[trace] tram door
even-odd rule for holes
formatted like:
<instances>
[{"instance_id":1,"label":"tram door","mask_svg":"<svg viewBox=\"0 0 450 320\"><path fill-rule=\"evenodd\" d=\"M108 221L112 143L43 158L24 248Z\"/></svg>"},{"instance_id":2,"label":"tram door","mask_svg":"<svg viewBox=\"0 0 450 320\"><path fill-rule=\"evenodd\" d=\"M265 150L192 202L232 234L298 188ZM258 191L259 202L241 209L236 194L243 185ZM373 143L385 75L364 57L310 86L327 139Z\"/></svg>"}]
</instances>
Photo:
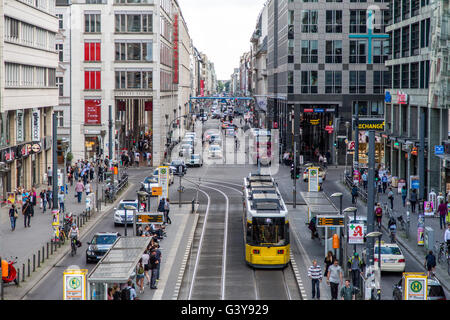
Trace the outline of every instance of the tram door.
<instances>
[{"instance_id":1,"label":"tram door","mask_svg":"<svg viewBox=\"0 0 450 320\"><path fill-rule=\"evenodd\" d=\"M332 150L330 134L325 129L328 125L332 126L334 122L334 113L303 113L301 117L302 138L301 143L301 151L304 156L306 162L318 162L318 153L325 155ZM332 159L328 159L329 162Z\"/></svg>"}]
</instances>

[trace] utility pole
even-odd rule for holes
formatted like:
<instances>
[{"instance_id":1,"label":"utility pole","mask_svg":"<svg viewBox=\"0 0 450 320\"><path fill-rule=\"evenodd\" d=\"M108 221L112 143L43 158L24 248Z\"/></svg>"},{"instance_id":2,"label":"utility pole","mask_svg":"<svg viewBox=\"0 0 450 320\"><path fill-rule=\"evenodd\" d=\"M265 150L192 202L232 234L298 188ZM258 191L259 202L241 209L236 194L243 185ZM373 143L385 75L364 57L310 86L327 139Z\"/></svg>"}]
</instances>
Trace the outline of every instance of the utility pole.
<instances>
[{"instance_id":1,"label":"utility pole","mask_svg":"<svg viewBox=\"0 0 450 320\"><path fill-rule=\"evenodd\" d=\"M426 167L425 160L425 154L424 156L425 150L425 112L426 112L424 108L420 108L419 131L419 141L420 139L419 148L419 179L420 183L419 188L419 200L423 200L426 199L425 194L425 165Z\"/></svg>"},{"instance_id":2,"label":"utility pole","mask_svg":"<svg viewBox=\"0 0 450 320\"><path fill-rule=\"evenodd\" d=\"M296 208L296 198L297 180L297 143L298 142L294 141L294 171L293 190L293 208Z\"/></svg>"},{"instance_id":3,"label":"utility pole","mask_svg":"<svg viewBox=\"0 0 450 320\"><path fill-rule=\"evenodd\" d=\"M52 154L52 174L53 178L52 183L52 189L53 209L58 208L58 171L57 148L57 138L58 140L57 131L57 116L56 112L53 112L52 119Z\"/></svg>"},{"instance_id":4,"label":"utility pole","mask_svg":"<svg viewBox=\"0 0 450 320\"><path fill-rule=\"evenodd\" d=\"M112 137L113 133L113 128L112 109L112 105L109 105L109 147L109 165L111 169L112 167L112 187L114 191L114 177L113 158L113 141Z\"/></svg>"},{"instance_id":5,"label":"utility pole","mask_svg":"<svg viewBox=\"0 0 450 320\"><path fill-rule=\"evenodd\" d=\"M375 131L371 130L373 131L369 131L369 149L368 186L368 191L367 214L367 223L368 221L367 230L368 234L374 231L374 217L375 195L375 139ZM374 260L374 238L368 237L367 239L366 246L368 253L368 261L367 265L373 266Z\"/></svg>"},{"instance_id":6,"label":"utility pole","mask_svg":"<svg viewBox=\"0 0 450 320\"><path fill-rule=\"evenodd\" d=\"M353 175L354 168L354 164L357 163L359 168L359 106L357 102L356 104L356 114L354 119L355 131L355 139L354 162L352 165L353 171L352 169L351 175Z\"/></svg>"}]
</instances>

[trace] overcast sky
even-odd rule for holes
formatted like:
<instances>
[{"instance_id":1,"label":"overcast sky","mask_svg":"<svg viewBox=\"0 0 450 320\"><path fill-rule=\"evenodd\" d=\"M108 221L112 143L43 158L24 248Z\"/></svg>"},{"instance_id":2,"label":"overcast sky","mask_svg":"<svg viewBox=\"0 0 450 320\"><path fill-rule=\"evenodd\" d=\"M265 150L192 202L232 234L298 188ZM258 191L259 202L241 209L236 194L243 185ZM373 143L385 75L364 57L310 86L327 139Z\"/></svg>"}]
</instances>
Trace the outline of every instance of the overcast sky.
<instances>
[{"instance_id":1,"label":"overcast sky","mask_svg":"<svg viewBox=\"0 0 450 320\"><path fill-rule=\"evenodd\" d=\"M239 66L239 59L242 54L250 50L250 38L256 26L258 16L266 0L178 0L184 18L186 22L195 47L201 52L205 53L214 64L218 80L229 80L233 70Z\"/></svg>"}]
</instances>

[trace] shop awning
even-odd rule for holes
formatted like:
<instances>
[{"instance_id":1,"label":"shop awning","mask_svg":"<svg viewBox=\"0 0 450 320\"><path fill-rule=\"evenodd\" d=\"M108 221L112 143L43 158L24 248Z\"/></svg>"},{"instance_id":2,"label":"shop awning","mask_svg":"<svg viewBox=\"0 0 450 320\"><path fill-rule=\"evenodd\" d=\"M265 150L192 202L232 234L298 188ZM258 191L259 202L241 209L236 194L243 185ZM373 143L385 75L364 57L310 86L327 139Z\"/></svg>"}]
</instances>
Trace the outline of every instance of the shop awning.
<instances>
[{"instance_id":1,"label":"shop awning","mask_svg":"<svg viewBox=\"0 0 450 320\"><path fill-rule=\"evenodd\" d=\"M119 237L116 241L106 255L101 259L93 270L88 274L88 282L93 283L93 282L108 283L126 283L134 272L136 266L150 242L152 238L148 237Z\"/></svg>"}]
</instances>

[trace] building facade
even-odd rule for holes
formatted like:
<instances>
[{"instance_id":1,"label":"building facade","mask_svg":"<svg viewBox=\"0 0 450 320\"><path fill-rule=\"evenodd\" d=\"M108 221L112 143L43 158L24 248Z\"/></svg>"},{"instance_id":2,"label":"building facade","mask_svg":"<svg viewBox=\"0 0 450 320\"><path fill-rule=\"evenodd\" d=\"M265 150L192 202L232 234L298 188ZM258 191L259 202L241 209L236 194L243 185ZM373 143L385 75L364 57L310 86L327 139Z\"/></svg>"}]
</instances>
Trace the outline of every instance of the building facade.
<instances>
[{"instance_id":1,"label":"building facade","mask_svg":"<svg viewBox=\"0 0 450 320\"><path fill-rule=\"evenodd\" d=\"M437 191L449 191L450 173L447 169L450 156L449 146L446 155L435 152L435 146L441 146L448 145L449 71L449 6L448 1L408 0L390 2L391 17L390 24L387 28L390 38L392 50L390 58L386 63L392 75L391 86L386 91L386 111L385 118L387 127L386 131L382 136L385 147L385 161L393 176L403 179L408 183L411 177L418 177L423 188L425 194L433 189ZM424 160L421 164L421 129L423 129L423 141L424 145L423 156Z\"/></svg>"},{"instance_id":2,"label":"building facade","mask_svg":"<svg viewBox=\"0 0 450 320\"><path fill-rule=\"evenodd\" d=\"M53 109L58 103L58 90L56 84L56 70L58 66L58 56L55 50L55 38L58 31L58 21L55 15L55 0L26 1L15 1L0 1L0 201L4 201L8 192L14 191L18 186L29 188L43 184L47 169L52 164L52 117Z\"/></svg>"},{"instance_id":3,"label":"building facade","mask_svg":"<svg viewBox=\"0 0 450 320\"><path fill-rule=\"evenodd\" d=\"M344 165L346 148L344 140L337 140L337 136L346 135L345 122L352 122L352 116L358 108L361 117L382 117L384 113L384 88L390 86L388 71L384 64L389 51L389 43L385 28L389 16L388 3L376 1L321 0L315 1L272 0L267 3L268 11L267 62L268 81L267 127L281 129L282 152L294 150L294 141L297 141L297 148L307 161L317 160L318 154L328 154L330 163L337 161ZM362 150L361 157L364 166L367 162ZM381 153L377 159L381 161Z\"/></svg>"}]
</instances>

